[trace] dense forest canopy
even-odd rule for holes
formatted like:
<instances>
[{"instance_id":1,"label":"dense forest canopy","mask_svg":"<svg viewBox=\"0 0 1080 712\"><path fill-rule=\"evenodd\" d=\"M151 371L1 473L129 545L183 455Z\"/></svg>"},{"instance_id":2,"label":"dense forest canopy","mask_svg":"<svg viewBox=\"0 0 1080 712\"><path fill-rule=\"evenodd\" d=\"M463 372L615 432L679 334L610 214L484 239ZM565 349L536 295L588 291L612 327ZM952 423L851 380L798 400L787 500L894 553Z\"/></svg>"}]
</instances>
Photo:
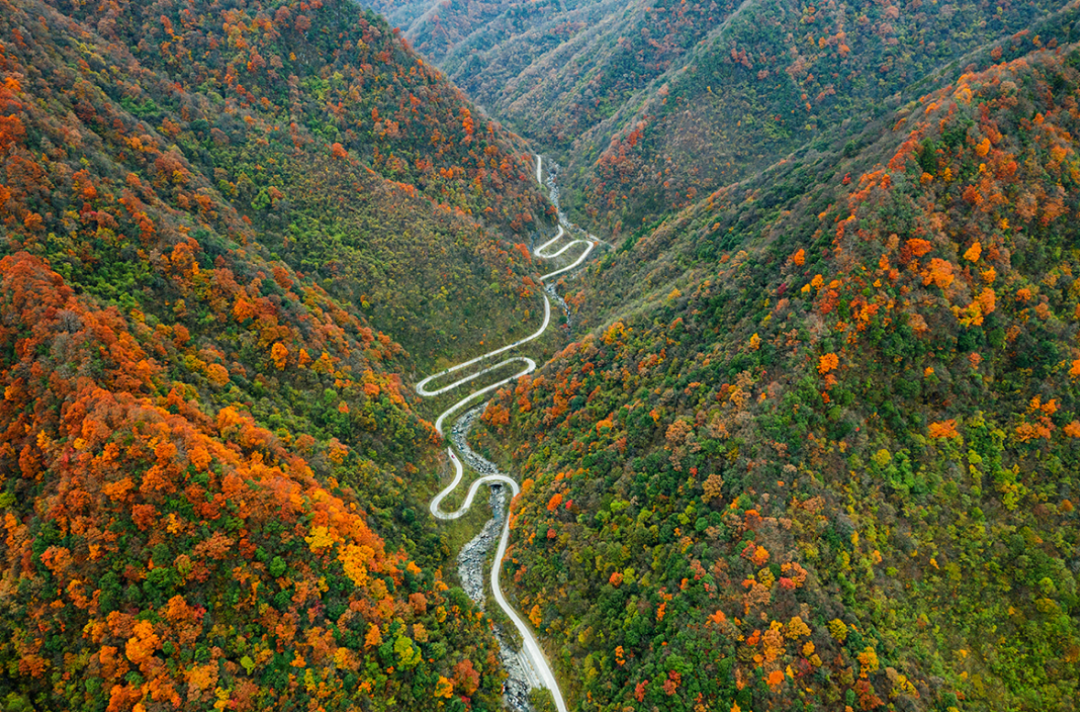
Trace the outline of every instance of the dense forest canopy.
<instances>
[{"instance_id":1,"label":"dense forest canopy","mask_svg":"<svg viewBox=\"0 0 1080 712\"><path fill-rule=\"evenodd\" d=\"M568 210L575 218L616 235L627 234L699 199L719 187L757 173L805 143L850 132L867 117L895 109L898 93L916 99L939 72L956 73L988 42L1003 43L1017 33L1047 43L1071 24L1057 14L1074 4L1053 0L1030 0L992 5L962 0L948 3L926 0L805 3L788 0L578 0L571 2L500 0L365 2L388 16L419 50L432 58L475 100L560 159L567 166Z\"/></svg>"},{"instance_id":2,"label":"dense forest canopy","mask_svg":"<svg viewBox=\"0 0 1080 712\"><path fill-rule=\"evenodd\" d=\"M1077 211L1080 207L1080 48L1023 35L988 49L984 69L947 75L940 86L835 143L808 146L753 178L720 188L654 228L640 229L586 275L572 298L581 335L536 375L525 378L488 406L478 444L527 479L514 521L518 539L509 562L523 611L531 609L586 709L999 709L1072 710L1078 700L1080 532L1075 503L1080 493L1080 375Z\"/></svg>"},{"instance_id":3,"label":"dense forest canopy","mask_svg":"<svg viewBox=\"0 0 1080 712\"><path fill-rule=\"evenodd\" d=\"M0 578L0 706L6 710L309 709L496 709L503 675L488 621L443 571L449 552L440 531L417 514L438 476L437 434L414 410L405 374L458 351L457 339L475 329L526 330L539 304L524 240L546 217L547 205L532 185L532 160L519 140L485 117L375 15L348 1L93 3L4 0L0 7L0 344L4 400L0 404L0 497L4 529Z\"/></svg>"},{"instance_id":4,"label":"dense forest canopy","mask_svg":"<svg viewBox=\"0 0 1080 712\"><path fill-rule=\"evenodd\" d=\"M0 0L0 708L7 710L498 710L505 704L496 607L480 609L463 589L454 556L487 514L440 526L428 514L429 498L446 485L446 441L429 421L462 394L419 401L417 379L535 333L549 297L555 326L529 347L540 368L496 391L469 435L471 447L521 484L509 508L510 549L495 565L508 599L536 631L571 709L581 712L807 710L1075 710L1080 696L1080 220L1080 2L861 2L568 0L357 3L352 0ZM543 296L538 244L555 234L557 212L535 181L557 177L570 216L603 240L580 271L559 275L561 298ZM474 380L476 388L510 375L497 369Z\"/></svg>"}]
</instances>

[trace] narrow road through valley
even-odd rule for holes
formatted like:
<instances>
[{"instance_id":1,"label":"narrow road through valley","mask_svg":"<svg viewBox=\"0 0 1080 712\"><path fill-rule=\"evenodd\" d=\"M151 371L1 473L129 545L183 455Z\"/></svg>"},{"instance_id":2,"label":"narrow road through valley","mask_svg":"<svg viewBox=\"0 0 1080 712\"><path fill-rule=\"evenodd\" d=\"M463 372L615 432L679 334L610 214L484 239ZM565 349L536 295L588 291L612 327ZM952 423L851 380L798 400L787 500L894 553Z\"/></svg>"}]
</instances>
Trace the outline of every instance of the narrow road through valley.
<instances>
[{"instance_id":1,"label":"narrow road through valley","mask_svg":"<svg viewBox=\"0 0 1080 712\"><path fill-rule=\"evenodd\" d=\"M426 397L434 397L462 387L480 377L518 364L518 371L489 385L471 391L439 415L434 426L441 435L448 417L480 399L486 394L535 370L536 362L524 356L512 356L482 368L440 387L429 387L430 383L478 364L486 363L499 355L536 339L545 333L551 321L551 303L547 292L553 288L545 284L542 294L544 302L544 317L540 328L531 335L495 350L443 370L425 378L416 385L417 394ZM501 565L507 549L509 537L509 510L506 517L491 571L491 586L494 599L521 634L525 651L542 683L551 693L559 712L567 712L567 706L549 663L531 630L504 597L500 584ZM443 501L463 480L464 468L452 445L446 448L455 472L452 482L432 499L429 508L433 516L444 521L462 517L471 507L477 493L483 485L502 484L508 486L515 496L520 490L516 481L504 474L487 474L472 482L462 505L453 512L445 512L441 506ZM555 250L556 245L568 233L560 221L557 235L534 250L534 256L546 259L556 258L578 245L586 246L578 257L569 265L541 276L543 282L575 269L585 261L596 246L597 241L591 238L570 240ZM536 155L537 180L542 185L542 156Z\"/></svg>"}]
</instances>

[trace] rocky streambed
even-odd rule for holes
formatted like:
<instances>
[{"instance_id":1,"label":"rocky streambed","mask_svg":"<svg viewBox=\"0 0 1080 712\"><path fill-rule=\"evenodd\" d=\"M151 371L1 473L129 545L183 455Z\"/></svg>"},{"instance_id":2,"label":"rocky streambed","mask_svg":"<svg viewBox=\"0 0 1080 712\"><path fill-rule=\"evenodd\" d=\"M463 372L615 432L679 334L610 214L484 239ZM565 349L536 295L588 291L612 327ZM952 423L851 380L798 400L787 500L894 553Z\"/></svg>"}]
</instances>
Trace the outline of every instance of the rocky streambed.
<instances>
[{"instance_id":1,"label":"rocky streambed","mask_svg":"<svg viewBox=\"0 0 1080 712\"><path fill-rule=\"evenodd\" d=\"M493 515L478 534L464 546L457 557L459 574L464 590L471 600L483 607L486 598L487 572L491 570L487 563L488 557L498 542L509 505L506 488L494 483L490 488L489 502ZM509 709L519 712L533 712L528 698L531 688L540 684L525 656L515 649L512 640L500 626L496 624L494 632L500 648L500 658L509 676L505 684L504 700ZM467 441L468 432L486 407L486 403L469 410L455 423L449 436L463 463L482 475L500 474L496 466L473 451Z\"/></svg>"}]
</instances>

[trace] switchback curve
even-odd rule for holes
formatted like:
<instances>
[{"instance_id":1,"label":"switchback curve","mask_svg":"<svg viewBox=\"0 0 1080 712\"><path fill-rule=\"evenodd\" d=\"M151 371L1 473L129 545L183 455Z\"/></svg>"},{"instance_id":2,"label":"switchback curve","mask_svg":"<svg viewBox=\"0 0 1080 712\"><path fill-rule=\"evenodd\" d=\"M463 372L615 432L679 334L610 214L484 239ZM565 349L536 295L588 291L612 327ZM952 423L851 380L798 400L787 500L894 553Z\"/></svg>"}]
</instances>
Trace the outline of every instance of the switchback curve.
<instances>
[{"instance_id":1,"label":"switchback curve","mask_svg":"<svg viewBox=\"0 0 1080 712\"><path fill-rule=\"evenodd\" d=\"M536 339L545 333L551 321L551 302L546 292L552 288L546 285L542 294L544 302L544 319L539 329L529 336L426 377L416 384L416 392L423 397L434 397L462 387L480 377L516 363L521 364L520 370L487 386L471 391L438 416L435 426L441 436L446 419L484 395L535 370L536 362L524 356L513 356L478 370L440 387L428 387L431 382L483 362ZM549 663L531 630L504 597L499 578L509 539L509 513L508 511L491 571L491 586L494 599L520 633L526 652L542 683L551 693L559 712L567 712L567 706ZM446 450L455 471L452 481L430 501L429 510L434 517L441 520L452 520L461 517L469 510L480 487L484 485L501 484L508 486L516 497L520 490L516 481L504 474L486 475L473 481L461 506L452 512L444 511L441 506L444 499L460 485L465 469L450 445ZM533 253L536 257L547 259L558 257L579 244L586 247L571 264L541 276L542 283L575 269L587 259L597 244L595 239L573 239L554 251L554 246L568 233L561 222L555 237L536 248ZM542 186L542 156L536 155L537 179Z\"/></svg>"}]
</instances>

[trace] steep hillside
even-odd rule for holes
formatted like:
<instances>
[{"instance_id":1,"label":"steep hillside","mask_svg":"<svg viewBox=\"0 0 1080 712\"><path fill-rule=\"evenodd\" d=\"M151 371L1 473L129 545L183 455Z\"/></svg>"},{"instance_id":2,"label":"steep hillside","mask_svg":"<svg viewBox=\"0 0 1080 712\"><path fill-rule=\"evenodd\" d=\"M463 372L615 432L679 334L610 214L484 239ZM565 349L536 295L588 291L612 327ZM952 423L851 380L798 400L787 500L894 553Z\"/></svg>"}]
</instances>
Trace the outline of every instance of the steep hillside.
<instances>
[{"instance_id":1,"label":"steep hillside","mask_svg":"<svg viewBox=\"0 0 1080 712\"><path fill-rule=\"evenodd\" d=\"M307 708L309 702L327 709L386 709L387 700L404 700L413 709L442 708L455 691L483 708L495 709L501 678L487 626L462 610L472 608L459 590L450 591L434 568L421 568L403 551L390 549L371 528L352 486L364 494L361 504L377 499L394 473L343 444L261 427L238 404L213 411L194 385L170 379L170 368L157 361L174 348L176 330L87 305L38 259L22 252L0 259L0 342L5 358L2 443L4 531L0 601L2 620L0 699L5 710L78 709L83 710ZM354 364L364 367L360 345L349 339L331 351L353 350L348 362L338 364L346 382ZM384 401L377 410L397 410L398 428L409 428L417 440L427 435L407 413ZM313 449L330 472L317 476ZM402 498L392 493L380 503L392 506ZM206 366L210 379L224 366ZM364 384L378 390L378 376Z\"/></svg>"},{"instance_id":2,"label":"steep hillside","mask_svg":"<svg viewBox=\"0 0 1080 712\"><path fill-rule=\"evenodd\" d=\"M1076 710L1080 630L1080 522L1075 503L1080 494L1080 290L1077 286L1080 192L1080 47L1041 49L975 72L951 75L948 85L865 127L849 144L808 149L754 179L717 191L626 245L581 281L577 324L594 330L488 407L476 447L508 461L526 479L515 505L509 567L519 599L560 663L572 697L601 710L783 709Z\"/></svg>"},{"instance_id":3,"label":"steep hillside","mask_svg":"<svg viewBox=\"0 0 1080 712\"><path fill-rule=\"evenodd\" d=\"M520 478L502 581L512 604L533 624L572 707L581 710L1076 710L1080 656L1080 285L1080 3L924 3L802 6L779 0L710 3L406 2L380 8L409 23L406 34L491 110L561 156L576 210L618 242L582 280L565 275L577 341L493 399L473 437L476 450ZM451 538L424 513L440 479L442 437L419 416L405 381L535 333L540 280L526 243L554 225L554 210L536 189L530 146L486 117L375 14L347 0L0 1L0 707L5 710L499 710L504 678L489 620L447 574ZM447 393L427 406L436 412L462 395Z\"/></svg>"},{"instance_id":4,"label":"steep hillside","mask_svg":"<svg viewBox=\"0 0 1080 712\"><path fill-rule=\"evenodd\" d=\"M782 2L744 3L709 43L702 43L679 70L658 77L646 99L621 106L621 111L574 145L575 207L617 234L630 232L726 184L745 179L809 143L852 137L869 117L880 116L938 86L937 72L954 73L986 66L1006 57L1077 40L1076 3L1030 2L1012 4L991 15L979 3L957 3L929 9L917 1L905 4L867 3L855 8L838 4L810 5Z\"/></svg>"},{"instance_id":5,"label":"steep hillside","mask_svg":"<svg viewBox=\"0 0 1080 712\"><path fill-rule=\"evenodd\" d=\"M402 373L438 360L462 332L530 330L537 302L527 249L517 243L546 215L547 205L531 185L531 157L519 154L517 139L480 117L462 96L401 43L380 19L348 2L44 3L37 0L0 0L0 520L0 705L4 710L327 709L497 709L502 679L488 620L441 573L449 552L429 519L416 515L438 478L437 433L411 409ZM410 355L389 333L425 348Z\"/></svg>"},{"instance_id":6,"label":"steep hillside","mask_svg":"<svg viewBox=\"0 0 1080 712\"><path fill-rule=\"evenodd\" d=\"M867 114L896 109L895 95L926 79L929 73L959 60L991 39L1005 41L1016 32L1030 31L1014 40L1029 52L1032 40L1050 44L1073 24L1055 17L1038 28L1031 24L1062 9L1062 2L1035 0L1003 4L991 10L976 2L797 3L786 0L719 0L712 2L598 0L591 2L508 2L402 3L382 7L420 51L431 57L476 101L565 163L566 207L580 222L617 235L629 233L723 185L750 176L805 144L833 131L851 134Z\"/></svg>"},{"instance_id":7,"label":"steep hillside","mask_svg":"<svg viewBox=\"0 0 1080 712\"><path fill-rule=\"evenodd\" d=\"M254 239L293 268L308 274L335 295L364 309L378 327L394 333L408 349L423 344L419 355L426 359L453 346L466 321L477 327L514 325L533 300L517 303L527 268L511 247L547 210L531 181L531 156L519 155L514 139L473 110L458 91L407 49L381 20L347 2L219 5L180 7L171 2L102 4L55 2L56 7L102 35L96 48L65 45L72 69L62 77L44 77L43 81L77 93L64 108L97 132L116 131L120 142L139 141L128 148L134 161L159 185L172 208L200 211L212 222L233 219L231 238ZM488 285L506 295L479 311L476 284ZM31 48L43 27L22 28ZM131 125L111 127L115 112L131 118ZM191 171L172 165L183 158ZM72 275L84 271L75 262Z\"/></svg>"}]
</instances>

